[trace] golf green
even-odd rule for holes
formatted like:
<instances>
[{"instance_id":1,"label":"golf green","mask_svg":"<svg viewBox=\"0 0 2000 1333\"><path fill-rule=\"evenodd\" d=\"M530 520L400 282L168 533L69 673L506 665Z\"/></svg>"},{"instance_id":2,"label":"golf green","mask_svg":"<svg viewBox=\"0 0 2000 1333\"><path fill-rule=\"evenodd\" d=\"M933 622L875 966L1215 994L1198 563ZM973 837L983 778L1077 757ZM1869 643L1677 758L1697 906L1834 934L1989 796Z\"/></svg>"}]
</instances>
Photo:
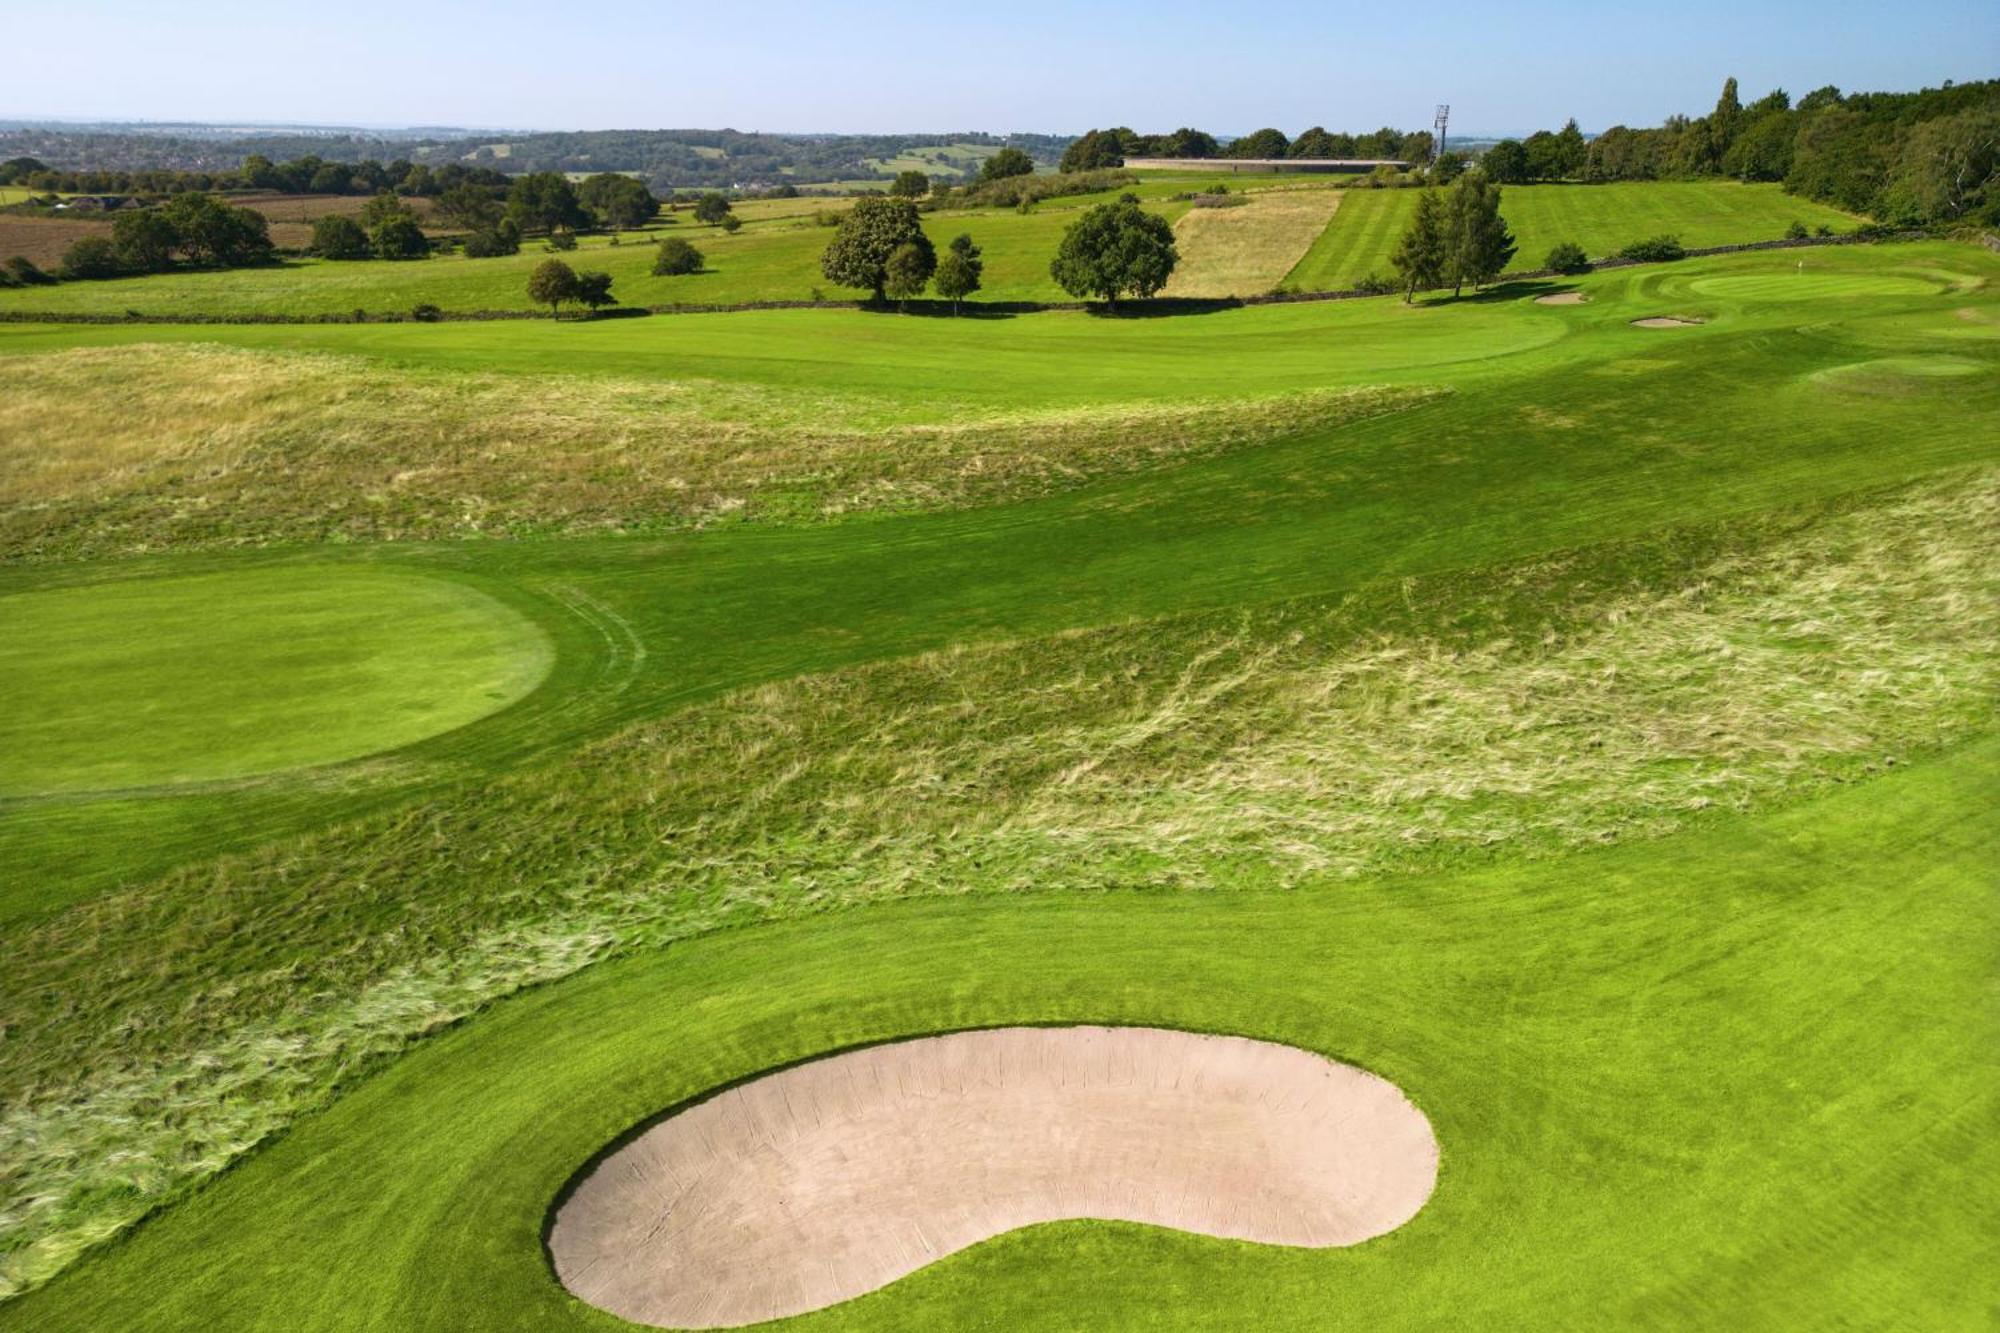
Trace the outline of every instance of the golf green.
<instances>
[{"instance_id":1,"label":"golf green","mask_svg":"<svg viewBox=\"0 0 2000 1333\"><path fill-rule=\"evenodd\" d=\"M410 744L495 712L533 689L551 665L552 648L534 624L494 598L458 581L402 572L322 567L254 570L152 581L113 582L12 595L4 603L8 633L0 643L0 681L12 703L0 719L0 795L47 794L234 779L347 760Z\"/></svg>"}]
</instances>

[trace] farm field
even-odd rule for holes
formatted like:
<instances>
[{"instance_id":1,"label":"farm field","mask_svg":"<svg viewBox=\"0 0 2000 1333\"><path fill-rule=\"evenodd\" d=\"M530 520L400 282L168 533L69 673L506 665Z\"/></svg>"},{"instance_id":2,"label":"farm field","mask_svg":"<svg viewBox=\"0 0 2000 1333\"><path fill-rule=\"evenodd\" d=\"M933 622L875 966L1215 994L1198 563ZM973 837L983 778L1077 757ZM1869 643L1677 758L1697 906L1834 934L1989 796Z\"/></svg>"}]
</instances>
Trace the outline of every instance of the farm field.
<instances>
[{"instance_id":1,"label":"farm field","mask_svg":"<svg viewBox=\"0 0 2000 1333\"><path fill-rule=\"evenodd\" d=\"M1779 186L1716 181L1504 186L1501 210L1516 238L1515 270L1539 270L1553 245L1574 240L1593 258L1603 258L1634 241L1666 233L1677 234L1686 247L1697 248L1780 239L1792 220L1845 232L1857 226L1858 219L1822 204L1783 193ZM1286 287L1301 291L1351 289L1367 276L1395 277L1390 258L1415 203L1415 192L1403 190L1348 190L1341 210L1286 279Z\"/></svg>"},{"instance_id":2,"label":"farm field","mask_svg":"<svg viewBox=\"0 0 2000 1333\"><path fill-rule=\"evenodd\" d=\"M1987 1204L1963 1183L1996 1169L1990 978L2000 583L2000 255L1931 242L1731 256L1500 286L1472 301L1372 299L1114 319L1069 312L961 320L839 310L428 325L0 325L0 614L0 685L31 704L0 726L0 907L11 955L0 1003L0 1328L377 1328L619 1327L556 1282L541 1244L549 1206L580 1166L627 1129L706 1090L822 1052L904 1036L1013 1023L1149 1023L1284 1041L1390 1078L1431 1118L1443 1155L1437 1194L1404 1228L1349 1250L1273 1248L1103 1221L1010 1232L797 1326L1390 1327L1620 1324L1792 1329L1833 1307L1865 1325L1975 1326L1993 1304ZM332 265L151 280L146 289L230 309L505 298L515 260L347 266L368 297ZM774 216L712 241L716 285L794 282L829 232ZM1052 209L930 220L987 246L991 295L1026 290L1062 224ZM1336 229L1394 192L1342 191ZM651 256L631 243L587 252L606 268Z\"/></svg>"},{"instance_id":3,"label":"farm field","mask_svg":"<svg viewBox=\"0 0 2000 1333\"><path fill-rule=\"evenodd\" d=\"M186 273L0 292L0 311L186 316L232 314L319 316L365 311L398 314L421 302L452 311L531 309L525 290L527 274L548 255L532 244L517 256L476 260L450 255L406 263L294 260L272 268ZM862 293L833 286L820 275L818 259L832 232L813 223L809 214L845 201L757 200L742 206L746 225L733 236L678 214L641 232L585 239L570 261L612 273L615 293L626 306L725 304L858 298ZM1636 185L1508 187L1503 208L1519 240L1517 267L1537 267L1548 246L1577 232L1588 248L1607 250L1639 237L1676 229L1691 246L1775 239L1792 218L1851 230L1855 219L1784 195L1774 187L1701 182ZM1280 282L1294 290L1343 289L1370 273L1388 273L1387 257L1410 204L1410 191L1327 190L1325 176L1306 191L1270 190L1263 178L1245 177L1231 191L1257 183L1249 207L1216 211L1216 233L1244 230L1266 216L1291 219L1278 249L1244 243L1232 247L1254 262L1200 277L1201 255L1179 281L1206 294L1262 294ZM1113 192L1047 201L1025 216L1010 210L946 211L926 215L925 229L940 247L964 231L984 248L987 268L980 300L1068 300L1048 275L1048 263L1064 230L1084 208L1117 196ZM707 269L682 277L652 277L653 241L667 234L685 236L704 253ZM1208 185L1206 176L1146 181L1136 189L1150 210L1178 222L1189 206L1170 197ZM1308 247L1294 233L1337 202L1339 208ZM1280 272L1296 245L1304 254Z\"/></svg>"}]
</instances>

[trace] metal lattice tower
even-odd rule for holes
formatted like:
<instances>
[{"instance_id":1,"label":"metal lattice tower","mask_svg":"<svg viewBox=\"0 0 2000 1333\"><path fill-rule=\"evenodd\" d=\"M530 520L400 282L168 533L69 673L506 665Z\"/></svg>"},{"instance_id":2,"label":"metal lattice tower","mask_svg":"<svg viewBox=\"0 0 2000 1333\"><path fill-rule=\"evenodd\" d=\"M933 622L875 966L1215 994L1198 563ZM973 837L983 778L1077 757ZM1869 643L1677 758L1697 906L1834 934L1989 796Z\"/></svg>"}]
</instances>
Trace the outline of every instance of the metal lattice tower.
<instances>
[{"instance_id":1,"label":"metal lattice tower","mask_svg":"<svg viewBox=\"0 0 2000 1333\"><path fill-rule=\"evenodd\" d=\"M1433 162L1437 161L1445 151L1446 133L1450 108L1448 104L1437 104L1433 130Z\"/></svg>"}]
</instances>

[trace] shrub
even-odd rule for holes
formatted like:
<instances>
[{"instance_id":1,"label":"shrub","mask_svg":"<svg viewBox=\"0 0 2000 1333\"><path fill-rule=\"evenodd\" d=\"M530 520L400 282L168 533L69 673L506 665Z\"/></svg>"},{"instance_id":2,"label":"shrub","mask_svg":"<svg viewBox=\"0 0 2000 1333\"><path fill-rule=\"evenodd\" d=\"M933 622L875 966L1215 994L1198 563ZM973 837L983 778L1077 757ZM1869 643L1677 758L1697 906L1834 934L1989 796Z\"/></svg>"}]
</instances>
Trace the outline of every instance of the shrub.
<instances>
[{"instance_id":1,"label":"shrub","mask_svg":"<svg viewBox=\"0 0 2000 1333\"><path fill-rule=\"evenodd\" d=\"M356 260L368 258L371 248L367 234L353 218L343 215L327 215L316 219L313 224L311 248L322 257L329 260Z\"/></svg>"},{"instance_id":2,"label":"shrub","mask_svg":"<svg viewBox=\"0 0 2000 1333\"><path fill-rule=\"evenodd\" d=\"M1021 203L1100 192L1136 182L1136 176L1123 170L1111 169L1063 174L1018 175L980 183L958 192L953 202L956 207L1018 207Z\"/></svg>"},{"instance_id":3,"label":"shrub","mask_svg":"<svg viewBox=\"0 0 2000 1333\"><path fill-rule=\"evenodd\" d=\"M1252 202L1248 197L1237 195L1227 195L1199 194L1190 197L1191 206L1198 208L1228 208L1244 206Z\"/></svg>"},{"instance_id":4,"label":"shrub","mask_svg":"<svg viewBox=\"0 0 2000 1333\"><path fill-rule=\"evenodd\" d=\"M49 285L57 280L46 273L25 256L17 255L6 261L5 268L15 285L22 286Z\"/></svg>"},{"instance_id":5,"label":"shrub","mask_svg":"<svg viewBox=\"0 0 2000 1333\"><path fill-rule=\"evenodd\" d=\"M1029 155L1017 148L1009 146L1001 149L982 164L980 178L984 182L993 182L1012 177L1028 175L1034 172L1034 164Z\"/></svg>"},{"instance_id":6,"label":"shrub","mask_svg":"<svg viewBox=\"0 0 2000 1333\"><path fill-rule=\"evenodd\" d=\"M464 240L464 253L471 258L496 257L515 254L519 249L518 238L502 229L476 231Z\"/></svg>"},{"instance_id":7,"label":"shrub","mask_svg":"<svg viewBox=\"0 0 2000 1333\"><path fill-rule=\"evenodd\" d=\"M1547 255L1545 267L1559 274L1573 275L1588 272L1592 266L1583 248L1574 242L1562 242L1553 247Z\"/></svg>"},{"instance_id":8,"label":"shrub","mask_svg":"<svg viewBox=\"0 0 2000 1333\"><path fill-rule=\"evenodd\" d=\"M375 252L380 258L390 260L420 258L429 255L429 245L418 223L409 214L402 214L379 222L369 237Z\"/></svg>"},{"instance_id":9,"label":"shrub","mask_svg":"<svg viewBox=\"0 0 2000 1333\"><path fill-rule=\"evenodd\" d=\"M733 233L739 230L743 225L741 218L731 213L723 217L717 225L726 233Z\"/></svg>"},{"instance_id":10,"label":"shrub","mask_svg":"<svg viewBox=\"0 0 2000 1333\"><path fill-rule=\"evenodd\" d=\"M813 212L812 219L815 225L822 227L838 227L842 219L842 214L841 210L825 209L820 209Z\"/></svg>"},{"instance_id":11,"label":"shrub","mask_svg":"<svg viewBox=\"0 0 2000 1333\"><path fill-rule=\"evenodd\" d=\"M684 239L676 236L667 238L660 242L657 255L651 271L656 276L678 276L696 273L703 267L704 259L699 250Z\"/></svg>"},{"instance_id":12,"label":"shrub","mask_svg":"<svg viewBox=\"0 0 2000 1333\"><path fill-rule=\"evenodd\" d=\"M1369 295L1382 295L1393 294L1400 289L1394 280L1372 273L1358 281L1354 290Z\"/></svg>"},{"instance_id":13,"label":"shrub","mask_svg":"<svg viewBox=\"0 0 2000 1333\"><path fill-rule=\"evenodd\" d=\"M1795 220L1790 223L1785 232L1785 238L1794 240L1805 239L1809 236L1807 227L1802 221Z\"/></svg>"},{"instance_id":14,"label":"shrub","mask_svg":"<svg viewBox=\"0 0 2000 1333\"><path fill-rule=\"evenodd\" d=\"M440 322L444 316L440 307L432 303L418 303L411 309L411 318L418 322Z\"/></svg>"},{"instance_id":15,"label":"shrub","mask_svg":"<svg viewBox=\"0 0 2000 1333\"><path fill-rule=\"evenodd\" d=\"M577 240L574 232L564 229L560 229L549 233L546 248L551 252L563 252L574 251L577 247Z\"/></svg>"},{"instance_id":16,"label":"shrub","mask_svg":"<svg viewBox=\"0 0 2000 1333\"><path fill-rule=\"evenodd\" d=\"M1829 224L1822 223L1817 226L1815 230L1815 235L1821 237L1831 237L1835 234L1833 229Z\"/></svg>"},{"instance_id":17,"label":"shrub","mask_svg":"<svg viewBox=\"0 0 2000 1333\"><path fill-rule=\"evenodd\" d=\"M1676 261L1684 258L1686 253L1678 237L1672 234L1664 234L1631 243L1619 252L1622 258L1642 262L1657 262Z\"/></svg>"},{"instance_id":18,"label":"shrub","mask_svg":"<svg viewBox=\"0 0 2000 1333\"><path fill-rule=\"evenodd\" d=\"M117 276L121 270L115 247L110 239L104 236L86 236L79 239L69 247L60 265L60 272L63 279L78 280L100 279Z\"/></svg>"}]
</instances>

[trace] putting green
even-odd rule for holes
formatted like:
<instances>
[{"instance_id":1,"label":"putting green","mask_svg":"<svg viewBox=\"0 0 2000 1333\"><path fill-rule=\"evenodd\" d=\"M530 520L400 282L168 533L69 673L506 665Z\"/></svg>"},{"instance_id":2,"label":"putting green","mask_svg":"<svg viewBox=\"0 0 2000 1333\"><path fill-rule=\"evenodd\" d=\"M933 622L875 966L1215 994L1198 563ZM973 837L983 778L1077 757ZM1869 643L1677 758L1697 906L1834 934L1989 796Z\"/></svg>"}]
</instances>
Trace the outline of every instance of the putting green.
<instances>
[{"instance_id":1,"label":"putting green","mask_svg":"<svg viewBox=\"0 0 2000 1333\"><path fill-rule=\"evenodd\" d=\"M0 795L51 794L237 778L350 759L403 746L478 719L525 695L546 675L554 649L532 622L489 595L457 582L407 572L319 568L276 569L94 585L13 595L0 601L0 689L11 702L0 718Z\"/></svg>"},{"instance_id":2,"label":"putting green","mask_svg":"<svg viewBox=\"0 0 2000 1333\"><path fill-rule=\"evenodd\" d=\"M1915 275L1845 271L1839 272L1815 272L1811 266L1814 261L1806 259L1804 269L1788 266L1777 272L1695 278L1686 284L1690 290L1704 295L1757 302L1808 299L1904 296L1931 294L1945 290L1941 283Z\"/></svg>"}]
</instances>

